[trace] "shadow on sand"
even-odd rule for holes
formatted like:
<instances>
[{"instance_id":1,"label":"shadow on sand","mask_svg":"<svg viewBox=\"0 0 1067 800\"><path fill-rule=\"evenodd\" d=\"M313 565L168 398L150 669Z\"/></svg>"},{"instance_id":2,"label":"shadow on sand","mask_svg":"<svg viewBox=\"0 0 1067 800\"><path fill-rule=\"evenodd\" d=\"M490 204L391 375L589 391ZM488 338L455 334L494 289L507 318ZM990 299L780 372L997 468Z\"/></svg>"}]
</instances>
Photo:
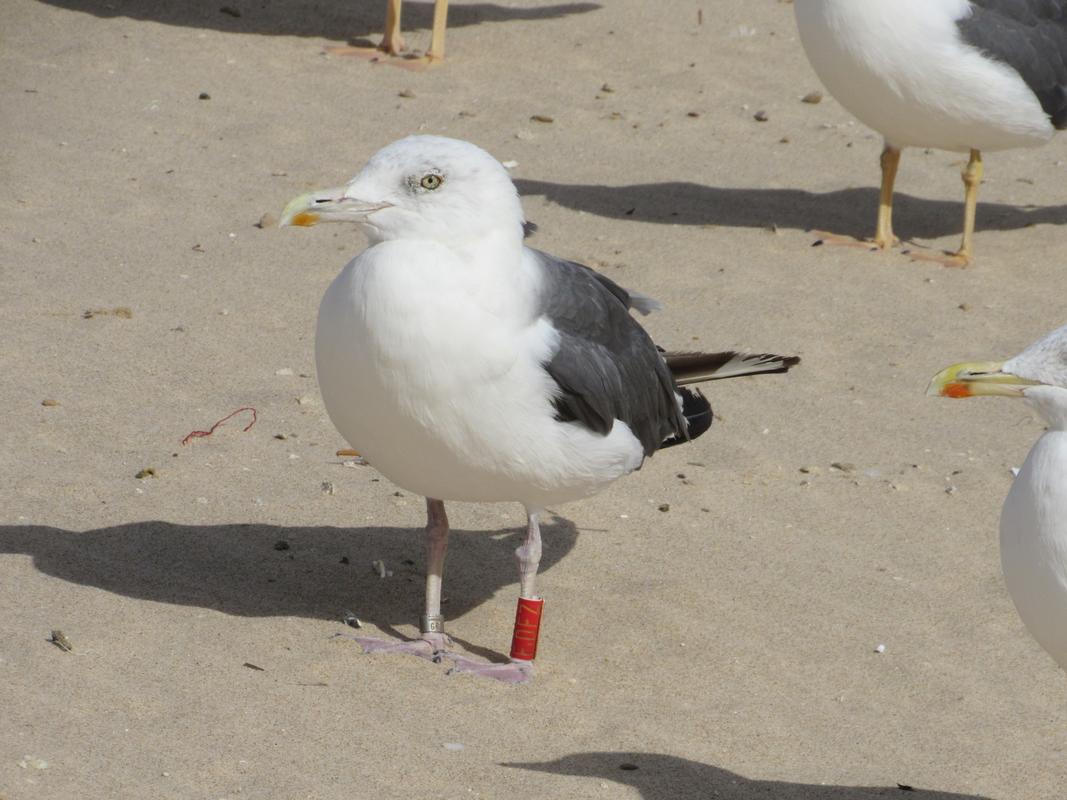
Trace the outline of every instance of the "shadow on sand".
<instances>
[{"instance_id":1,"label":"shadow on sand","mask_svg":"<svg viewBox=\"0 0 1067 800\"><path fill-rule=\"evenodd\" d=\"M670 224L765 228L772 226L803 230L818 228L860 238L873 235L878 201L878 188L856 188L817 193L793 189L720 188L685 182L675 182L621 186L563 184L517 178L515 182L521 195L543 196L551 202L604 217ZM897 193L894 208L894 227L901 237L935 238L962 233L963 207L961 200L930 200ZM1013 230L1039 224L1067 225L1067 205L1028 207L978 202L977 230Z\"/></svg>"},{"instance_id":2,"label":"shadow on sand","mask_svg":"<svg viewBox=\"0 0 1067 800\"><path fill-rule=\"evenodd\" d=\"M343 0L273 0L269 2L242 0L183 0L176 2L155 0L40 0L51 5L104 18L122 17L177 26L210 29L233 33L314 37L335 40L349 39L354 43L371 34L381 35L385 14L386 0ZM600 9L602 5L592 2L573 2L519 8L490 3L455 4L449 8L448 26L452 28L476 25L486 22L532 21L559 18ZM408 1L403 4L403 26L405 31L429 28L432 23L433 3Z\"/></svg>"},{"instance_id":3,"label":"shadow on sand","mask_svg":"<svg viewBox=\"0 0 1067 800\"><path fill-rule=\"evenodd\" d=\"M193 526L148 521L78 532L43 526L0 526L0 553L30 555L36 569L61 579L138 599L207 608L242 616L300 616L339 621L346 609L398 637L393 625L415 623L422 613L424 553L421 529L304 527L293 528L256 524ZM445 576L446 618L455 620L491 598L500 589L518 581L513 551L525 538L525 528L489 532L452 530ZM572 522L558 518L543 527L542 572L559 562L574 546L578 532ZM382 580L371 568L371 562L382 559L394 575ZM496 660L502 655L472 648L477 654ZM289 549L275 549L283 540Z\"/></svg>"},{"instance_id":4,"label":"shadow on sand","mask_svg":"<svg viewBox=\"0 0 1067 800\"><path fill-rule=\"evenodd\" d=\"M914 788L899 784L891 787L862 787L803 784L749 779L721 768L673 756L651 753L588 752L567 756L555 761L539 763L507 763L502 766L558 775L577 776L613 781L636 789L644 800L677 800L714 798L718 800L884 800L889 797L904 800L989 800L982 797Z\"/></svg>"}]
</instances>

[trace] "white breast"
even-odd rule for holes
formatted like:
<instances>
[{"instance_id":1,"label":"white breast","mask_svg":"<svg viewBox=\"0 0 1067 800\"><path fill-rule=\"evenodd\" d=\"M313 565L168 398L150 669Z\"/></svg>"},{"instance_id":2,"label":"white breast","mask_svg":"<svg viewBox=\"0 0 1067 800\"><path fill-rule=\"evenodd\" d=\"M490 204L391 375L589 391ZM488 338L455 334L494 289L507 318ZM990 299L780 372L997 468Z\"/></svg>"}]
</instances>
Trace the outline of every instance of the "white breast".
<instances>
[{"instance_id":1,"label":"white breast","mask_svg":"<svg viewBox=\"0 0 1067 800\"><path fill-rule=\"evenodd\" d=\"M1043 435L1030 452L1006 499L1002 512L1000 526L1001 557L1006 584L1022 620L1034 637L1062 667L1067 668L1067 479L1067 432L1053 430Z\"/></svg>"},{"instance_id":2,"label":"white breast","mask_svg":"<svg viewBox=\"0 0 1067 800\"><path fill-rule=\"evenodd\" d=\"M517 270L495 294L491 276L473 269L445 248L429 242L395 241L376 245L352 261L329 287L320 307L316 339L316 360L321 391L330 418L344 438L389 479L413 492L443 500L518 501L537 508L585 496L641 465L641 445L625 425L618 422L609 437L597 436L578 425L557 423L550 398L555 385L541 366L557 342L550 324L537 318L532 303L506 302L502 306L493 299L519 297L515 287L536 277Z\"/></svg>"},{"instance_id":3,"label":"white breast","mask_svg":"<svg viewBox=\"0 0 1067 800\"><path fill-rule=\"evenodd\" d=\"M986 57L962 41L955 22L970 12L968 0L795 0L795 12L801 41L816 73L835 98L858 119L881 134L895 147L918 146L960 151L971 149L994 150L1042 144L1054 130L1036 97L1012 68Z\"/></svg>"}]
</instances>

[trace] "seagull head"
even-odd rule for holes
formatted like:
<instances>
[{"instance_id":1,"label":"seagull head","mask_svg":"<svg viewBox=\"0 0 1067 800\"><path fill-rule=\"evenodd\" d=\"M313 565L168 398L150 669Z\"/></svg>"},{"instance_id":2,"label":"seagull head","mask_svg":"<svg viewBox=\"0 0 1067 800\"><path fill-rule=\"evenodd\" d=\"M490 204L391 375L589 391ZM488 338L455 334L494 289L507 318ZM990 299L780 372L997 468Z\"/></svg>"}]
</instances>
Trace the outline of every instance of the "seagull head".
<instances>
[{"instance_id":1,"label":"seagull head","mask_svg":"<svg viewBox=\"0 0 1067 800\"><path fill-rule=\"evenodd\" d=\"M346 186L304 194L289 202L278 225L312 226L320 222L350 222L358 224L374 243L397 239L426 239L449 244L480 239L491 234L512 235L521 241L523 234L523 214L516 189L504 167L487 152L468 142L444 137L419 135L400 139L379 150Z\"/></svg>"},{"instance_id":2,"label":"seagull head","mask_svg":"<svg viewBox=\"0 0 1067 800\"><path fill-rule=\"evenodd\" d=\"M1067 429L1067 325L1049 334L1028 347L1020 354L1006 361L966 362L952 365L939 372L930 383L927 394L955 398L979 396L1002 396L1024 398L1056 429Z\"/></svg>"}]
</instances>

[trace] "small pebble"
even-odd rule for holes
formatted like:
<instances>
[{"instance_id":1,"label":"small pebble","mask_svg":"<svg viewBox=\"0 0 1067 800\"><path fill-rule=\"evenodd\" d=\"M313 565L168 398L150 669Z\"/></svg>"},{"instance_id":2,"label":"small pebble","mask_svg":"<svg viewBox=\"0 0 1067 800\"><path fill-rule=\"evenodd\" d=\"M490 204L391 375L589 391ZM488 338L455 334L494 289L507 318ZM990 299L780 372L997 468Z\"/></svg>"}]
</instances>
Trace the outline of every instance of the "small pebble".
<instances>
[{"instance_id":1,"label":"small pebble","mask_svg":"<svg viewBox=\"0 0 1067 800\"><path fill-rule=\"evenodd\" d=\"M152 467L147 467L140 470L134 477L141 480L149 478L158 478L157 471Z\"/></svg>"},{"instance_id":2,"label":"small pebble","mask_svg":"<svg viewBox=\"0 0 1067 800\"><path fill-rule=\"evenodd\" d=\"M45 399L41 401L41 405L47 407L55 407L60 405L59 401L52 399Z\"/></svg>"},{"instance_id":3,"label":"small pebble","mask_svg":"<svg viewBox=\"0 0 1067 800\"><path fill-rule=\"evenodd\" d=\"M55 629L51 631L50 641L63 651L68 652L73 651L73 646L61 630Z\"/></svg>"},{"instance_id":4,"label":"small pebble","mask_svg":"<svg viewBox=\"0 0 1067 800\"><path fill-rule=\"evenodd\" d=\"M762 110L758 110L753 116L754 119L759 122L765 122L769 120L769 117L766 111Z\"/></svg>"},{"instance_id":5,"label":"small pebble","mask_svg":"<svg viewBox=\"0 0 1067 800\"><path fill-rule=\"evenodd\" d=\"M801 97L801 102L809 104L819 104L823 98L823 94L819 91L812 91Z\"/></svg>"},{"instance_id":6,"label":"small pebble","mask_svg":"<svg viewBox=\"0 0 1067 800\"><path fill-rule=\"evenodd\" d=\"M278 220L276 216L269 212L265 212L255 226L261 229L273 228L277 226Z\"/></svg>"},{"instance_id":7,"label":"small pebble","mask_svg":"<svg viewBox=\"0 0 1067 800\"><path fill-rule=\"evenodd\" d=\"M398 96L404 98L408 99L412 99L416 97L415 93L410 89L405 88L398 92Z\"/></svg>"},{"instance_id":8,"label":"small pebble","mask_svg":"<svg viewBox=\"0 0 1067 800\"><path fill-rule=\"evenodd\" d=\"M601 92L608 93L612 93L616 90L607 83L604 83L600 89Z\"/></svg>"},{"instance_id":9,"label":"small pebble","mask_svg":"<svg viewBox=\"0 0 1067 800\"><path fill-rule=\"evenodd\" d=\"M964 311L969 311L971 307L969 303L964 302L958 305L958 309Z\"/></svg>"},{"instance_id":10,"label":"small pebble","mask_svg":"<svg viewBox=\"0 0 1067 800\"><path fill-rule=\"evenodd\" d=\"M286 551L290 549L290 544L285 540L279 540L273 546L276 551Z\"/></svg>"},{"instance_id":11,"label":"small pebble","mask_svg":"<svg viewBox=\"0 0 1067 800\"><path fill-rule=\"evenodd\" d=\"M241 14L240 10L232 6L223 6L218 10L222 13L231 16L235 18L240 18Z\"/></svg>"},{"instance_id":12,"label":"small pebble","mask_svg":"<svg viewBox=\"0 0 1067 800\"><path fill-rule=\"evenodd\" d=\"M830 465L832 469L847 473L855 471L857 465L847 462L834 462Z\"/></svg>"},{"instance_id":13,"label":"small pebble","mask_svg":"<svg viewBox=\"0 0 1067 800\"><path fill-rule=\"evenodd\" d=\"M462 743L456 742L448 742L443 744L443 748L449 751L460 751L466 748Z\"/></svg>"},{"instance_id":14,"label":"small pebble","mask_svg":"<svg viewBox=\"0 0 1067 800\"><path fill-rule=\"evenodd\" d=\"M658 506L658 510L661 512L669 512L670 508L670 504L665 503Z\"/></svg>"},{"instance_id":15,"label":"small pebble","mask_svg":"<svg viewBox=\"0 0 1067 800\"><path fill-rule=\"evenodd\" d=\"M689 111L688 113L687 111L687 116L692 118L696 118L700 117L700 112L696 111Z\"/></svg>"},{"instance_id":16,"label":"small pebble","mask_svg":"<svg viewBox=\"0 0 1067 800\"><path fill-rule=\"evenodd\" d=\"M531 116L530 120L542 123L554 123L554 118L550 116L537 114Z\"/></svg>"},{"instance_id":17,"label":"small pebble","mask_svg":"<svg viewBox=\"0 0 1067 800\"><path fill-rule=\"evenodd\" d=\"M639 769L638 765L628 762L623 763L619 764L619 769L625 771L634 771Z\"/></svg>"},{"instance_id":18,"label":"small pebble","mask_svg":"<svg viewBox=\"0 0 1067 800\"><path fill-rule=\"evenodd\" d=\"M332 481L323 481L321 484L321 490L324 495L331 495L331 496L335 494L335 486Z\"/></svg>"},{"instance_id":19,"label":"small pebble","mask_svg":"<svg viewBox=\"0 0 1067 800\"><path fill-rule=\"evenodd\" d=\"M874 648L874 652L881 654L886 652L886 644L879 644Z\"/></svg>"},{"instance_id":20,"label":"small pebble","mask_svg":"<svg viewBox=\"0 0 1067 800\"><path fill-rule=\"evenodd\" d=\"M209 100L211 99L211 95L206 92L202 92L198 95L198 99L203 100Z\"/></svg>"}]
</instances>

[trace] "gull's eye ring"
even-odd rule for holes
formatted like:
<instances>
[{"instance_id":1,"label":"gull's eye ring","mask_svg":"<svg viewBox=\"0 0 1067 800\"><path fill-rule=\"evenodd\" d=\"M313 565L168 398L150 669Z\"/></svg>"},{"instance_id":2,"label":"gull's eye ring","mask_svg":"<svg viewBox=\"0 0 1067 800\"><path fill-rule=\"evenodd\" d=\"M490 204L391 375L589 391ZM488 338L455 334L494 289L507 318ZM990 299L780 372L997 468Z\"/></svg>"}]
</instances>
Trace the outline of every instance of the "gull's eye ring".
<instances>
[{"instance_id":1,"label":"gull's eye ring","mask_svg":"<svg viewBox=\"0 0 1067 800\"><path fill-rule=\"evenodd\" d=\"M442 176L435 173L430 173L425 175L421 178L420 185L422 188L430 191L435 190L440 187L443 182Z\"/></svg>"}]
</instances>

